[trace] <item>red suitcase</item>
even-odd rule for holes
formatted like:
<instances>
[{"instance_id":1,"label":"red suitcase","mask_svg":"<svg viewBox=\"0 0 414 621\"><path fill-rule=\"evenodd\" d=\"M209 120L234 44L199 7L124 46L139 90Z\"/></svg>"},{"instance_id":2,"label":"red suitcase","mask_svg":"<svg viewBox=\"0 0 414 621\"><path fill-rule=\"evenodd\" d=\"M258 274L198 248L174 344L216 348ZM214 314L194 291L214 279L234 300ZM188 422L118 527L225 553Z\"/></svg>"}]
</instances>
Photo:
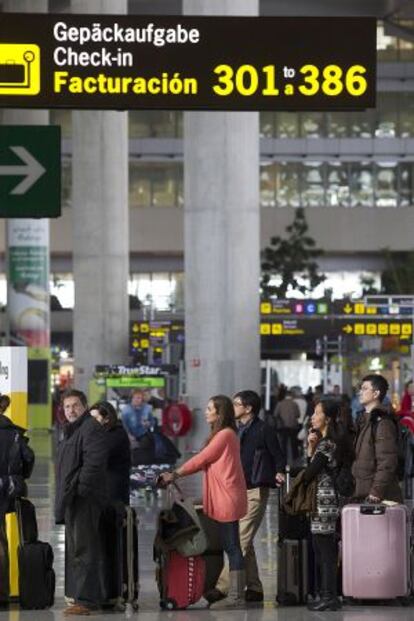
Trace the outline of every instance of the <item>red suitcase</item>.
<instances>
[{"instance_id":1,"label":"red suitcase","mask_svg":"<svg viewBox=\"0 0 414 621\"><path fill-rule=\"evenodd\" d=\"M184 609L200 600L203 594L206 576L206 567L204 558L200 556L184 557L174 551L170 551L165 554L160 554L158 558L157 575L157 579L160 595L160 604L161 608L169 610L180 609Z\"/></svg>"}]
</instances>

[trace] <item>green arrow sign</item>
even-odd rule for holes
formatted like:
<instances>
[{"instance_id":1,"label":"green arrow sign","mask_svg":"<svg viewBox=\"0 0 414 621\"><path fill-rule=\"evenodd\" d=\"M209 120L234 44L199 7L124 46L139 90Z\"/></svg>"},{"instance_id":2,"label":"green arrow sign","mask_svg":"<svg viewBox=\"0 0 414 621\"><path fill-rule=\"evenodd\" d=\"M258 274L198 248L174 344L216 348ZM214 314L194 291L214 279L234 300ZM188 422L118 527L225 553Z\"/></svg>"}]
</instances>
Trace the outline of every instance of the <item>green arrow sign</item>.
<instances>
[{"instance_id":1,"label":"green arrow sign","mask_svg":"<svg viewBox=\"0 0 414 621\"><path fill-rule=\"evenodd\" d=\"M0 126L0 217L17 218L54 218L61 216L61 145L60 126Z\"/></svg>"}]
</instances>

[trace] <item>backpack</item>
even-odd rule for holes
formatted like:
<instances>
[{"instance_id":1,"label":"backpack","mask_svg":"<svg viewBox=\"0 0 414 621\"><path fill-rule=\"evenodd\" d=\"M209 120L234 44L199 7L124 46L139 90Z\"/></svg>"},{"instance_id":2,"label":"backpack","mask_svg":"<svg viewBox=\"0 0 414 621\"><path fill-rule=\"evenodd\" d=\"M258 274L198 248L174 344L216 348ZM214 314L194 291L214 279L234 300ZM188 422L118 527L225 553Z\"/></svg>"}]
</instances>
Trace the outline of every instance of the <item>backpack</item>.
<instances>
[{"instance_id":1,"label":"backpack","mask_svg":"<svg viewBox=\"0 0 414 621\"><path fill-rule=\"evenodd\" d=\"M396 418L392 414L384 413L379 414L375 414L373 419L371 421L371 434L373 443L375 444L375 439L378 426L381 420L388 419L394 423L397 436L398 458L396 474L399 481L404 480L405 470L405 458L406 446L409 434L409 430L401 426Z\"/></svg>"},{"instance_id":2,"label":"backpack","mask_svg":"<svg viewBox=\"0 0 414 621\"><path fill-rule=\"evenodd\" d=\"M333 481L335 490L338 495L345 498L349 498L353 495L355 488L355 479L352 473L352 466L349 464L342 463L336 470L333 476Z\"/></svg>"}]
</instances>

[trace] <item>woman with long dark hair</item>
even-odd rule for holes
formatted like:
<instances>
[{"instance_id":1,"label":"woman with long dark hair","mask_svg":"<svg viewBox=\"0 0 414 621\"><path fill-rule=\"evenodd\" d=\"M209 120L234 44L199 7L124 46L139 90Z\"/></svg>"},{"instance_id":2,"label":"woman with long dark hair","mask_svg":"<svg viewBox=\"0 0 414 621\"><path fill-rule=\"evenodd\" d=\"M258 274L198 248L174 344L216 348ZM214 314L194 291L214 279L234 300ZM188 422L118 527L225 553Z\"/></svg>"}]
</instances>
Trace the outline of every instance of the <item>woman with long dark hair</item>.
<instances>
[{"instance_id":1,"label":"woman with long dark hair","mask_svg":"<svg viewBox=\"0 0 414 621\"><path fill-rule=\"evenodd\" d=\"M131 466L130 445L128 436L112 404L106 401L101 401L94 404L89 410L92 417L103 426L107 432L106 437L108 454L107 469L108 491L111 502L120 501L126 505L129 505L130 468Z\"/></svg>"},{"instance_id":2,"label":"woman with long dark hair","mask_svg":"<svg viewBox=\"0 0 414 621\"><path fill-rule=\"evenodd\" d=\"M351 466L353 459L353 451L352 438L340 421L340 403L336 400L328 399L317 402L311 420L312 425L308 437L308 456L311 460L304 475L305 483L317 478L317 511L311 515L311 530L316 562L316 571L320 578L320 600L310 604L308 608L315 611L337 610L342 606L337 596L337 560L338 556L336 531L340 508L338 493L335 487L335 476L343 465Z\"/></svg>"},{"instance_id":3,"label":"woman with long dark hair","mask_svg":"<svg viewBox=\"0 0 414 621\"><path fill-rule=\"evenodd\" d=\"M216 395L208 401L205 417L210 429L210 434L202 450L173 472L161 475L162 483L166 485L181 477L203 471L203 508L206 515L218 522L224 550L228 556L230 572L230 587L228 597L211 605L211 609L240 608L245 606L244 596L245 582L244 562L239 539L239 520L247 513L247 498L246 485L240 455L240 445L238 437L232 400L223 395Z\"/></svg>"}]
</instances>

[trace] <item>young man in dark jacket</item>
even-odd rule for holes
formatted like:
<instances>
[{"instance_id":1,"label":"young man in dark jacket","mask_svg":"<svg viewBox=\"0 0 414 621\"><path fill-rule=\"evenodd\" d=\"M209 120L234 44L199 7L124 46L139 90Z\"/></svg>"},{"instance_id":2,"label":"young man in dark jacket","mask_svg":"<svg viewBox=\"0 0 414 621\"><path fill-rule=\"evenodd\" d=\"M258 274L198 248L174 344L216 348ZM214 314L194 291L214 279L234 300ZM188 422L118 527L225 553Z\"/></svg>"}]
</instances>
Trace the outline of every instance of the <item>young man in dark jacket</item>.
<instances>
[{"instance_id":1,"label":"young man in dark jacket","mask_svg":"<svg viewBox=\"0 0 414 621\"><path fill-rule=\"evenodd\" d=\"M354 496L359 499L366 498L372 502L379 502L383 500L402 502L402 496L398 481L397 471L398 463L398 436L397 421L393 421L393 416L383 407L382 403L388 390L388 382L383 376L373 374L363 377L359 397L364 410L358 422L355 450L355 461L353 465L353 473L356 485Z\"/></svg>"},{"instance_id":2,"label":"young man in dark jacket","mask_svg":"<svg viewBox=\"0 0 414 621\"><path fill-rule=\"evenodd\" d=\"M236 419L238 423L240 440L241 458L247 486L248 502L248 510L246 516L239 521L240 537L240 543L245 560L246 576L246 588L245 597L248 602L263 602L263 587L260 579L254 547L254 538L264 517L268 501L270 484L280 485L284 482L285 458L280 448L275 428L268 425L259 418L261 403L259 395L255 391L245 390L235 394L233 398ZM225 566L214 589L206 595L206 599L211 603L225 597L229 588L229 577L228 566ZM270 472L262 472L263 479L267 479L265 483L253 480L255 455L257 451L266 451Z\"/></svg>"},{"instance_id":3,"label":"young man in dark jacket","mask_svg":"<svg viewBox=\"0 0 414 621\"><path fill-rule=\"evenodd\" d=\"M6 395L0 395L0 402L0 607L7 607L9 598L9 557L5 518L7 513L14 511L14 499L26 494L26 488L25 479L29 478L32 472L34 464L34 453L28 445L28 439L24 436L26 430L16 425L4 414L10 404L10 398Z\"/></svg>"},{"instance_id":4,"label":"young man in dark jacket","mask_svg":"<svg viewBox=\"0 0 414 621\"><path fill-rule=\"evenodd\" d=\"M65 593L67 597L73 598L75 604L64 611L66 615L87 615L107 599L104 591L105 575L105 554L103 520L105 508L108 502L106 474L107 462L107 446L105 432L102 427L88 412L86 396L79 390L70 390L63 395L63 409L68 422L64 431L64 437L58 448L56 474L55 514L57 523L64 523L66 528Z\"/></svg>"}]
</instances>

